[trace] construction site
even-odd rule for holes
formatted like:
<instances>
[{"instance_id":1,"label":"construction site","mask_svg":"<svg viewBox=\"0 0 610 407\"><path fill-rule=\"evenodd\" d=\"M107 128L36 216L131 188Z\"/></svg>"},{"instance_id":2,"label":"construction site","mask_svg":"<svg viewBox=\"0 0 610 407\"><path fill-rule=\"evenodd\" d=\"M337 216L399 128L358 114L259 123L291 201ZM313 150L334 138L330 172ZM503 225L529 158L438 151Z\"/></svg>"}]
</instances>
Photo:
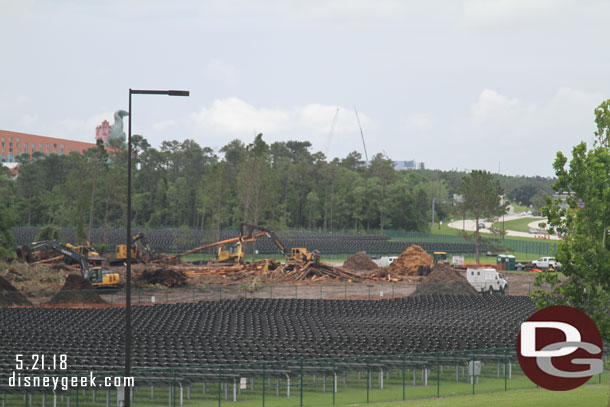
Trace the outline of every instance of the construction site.
<instances>
[{"instance_id":1,"label":"construction site","mask_svg":"<svg viewBox=\"0 0 610 407\"><path fill-rule=\"evenodd\" d=\"M503 271L507 264L451 264L473 248L469 242L397 242L380 235L328 234L305 232L277 233L265 226L242 224L239 231L224 231L215 237L198 231L136 230L127 243L125 230L95 231L92 244L76 245L73 230L63 229L55 240L36 240L41 231L36 228L15 228L17 257L0 264L0 334L2 338L0 374L13 378L13 354L29 355L39 348L67 358L67 370L54 372L58 377L92 375L121 377L125 356L126 303L133 305L132 383L128 394L117 383L94 389L79 385L53 392L41 385L19 390L0 382L0 399L3 407L20 405L109 407L119 405L129 396L133 406L162 406L273 405L284 406L351 405L355 401L386 401L426 397L439 397L468 389L473 393L529 388L527 379L519 367L513 345L521 322L536 310L529 296L535 288L533 273ZM126 290L128 260L131 277L129 302ZM111 246L98 243L102 234L110 238Z\"/></svg>"},{"instance_id":2,"label":"construction site","mask_svg":"<svg viewBox=\"0 0 610 407\"><path fill-rule=\"evenodd\" d=\"M342 262L320 260L325 249L341 240L353 240L343 237L308 239L305 243L315 242L321 248L303 247L289 247L273 230L255 225L244 225L237 236L207 243L169 255L155 249L142 231L133 236L131 253L132 285L136 291L135 303L166 302L192 301L227 298L296 298L327 299L391 298L427 294L454 294L477 295L477 290L467 280L466 273L467 265L450 265L447 252L437 251L429 253L417 244L410 244L396 256L372 258L364 251L357 251ZM121 304L124 300L124 286L126 275L127 245L118 243L110 256L102 256L92 247L61 244L56 241L41 241L17 246L18 259L4 265L0 277L4 287L0 299L4 305L10 305L12 296L17 295L14 305L30 304L53 306L76 304ZM526 274L506 274L508 288L487 293L501 295L530 295L534 278ZM379 244L379 238L371 239L365 236L365 242ZM251 256L256 251L259 256ZM285 240L294 243L295 239ZM351 246L359 244L352 241Z\"/></svg>"}]
</instances>

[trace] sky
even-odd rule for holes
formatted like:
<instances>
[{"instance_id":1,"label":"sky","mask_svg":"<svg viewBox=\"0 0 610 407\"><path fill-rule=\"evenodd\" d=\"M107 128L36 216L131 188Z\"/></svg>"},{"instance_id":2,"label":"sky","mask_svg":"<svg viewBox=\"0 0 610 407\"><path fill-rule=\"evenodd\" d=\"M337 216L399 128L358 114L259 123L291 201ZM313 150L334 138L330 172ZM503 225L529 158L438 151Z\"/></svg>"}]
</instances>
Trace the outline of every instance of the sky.
<instances>
[{"instance_id":1,"label":"sky","mask_svg":"<svg viewBox=\"0 0 610 407\"><path fill-rule=\"evenodd\" d=\"M568 154L578 142L594 142L594 108L610 96L610 54L608 50L610 2L593 0L471 0L456 1L348 0L215 0L171 1L149 0L0 0L0 129L54 137L94 142L95 127L121 109L128 110L128 89L189 89L191 97L134 95L132 107L132 133L141 134L157 149L162 141L191 139L216 151L235 138L249 144L259 132L265 141L307 140L330 159L364 151L354 106L358 112L369 158L379 152L396 161L415 160L430 168L446 170L483 169L510 175L553 176L553 162L558 150Z\"/></svg>"}]
</instances>

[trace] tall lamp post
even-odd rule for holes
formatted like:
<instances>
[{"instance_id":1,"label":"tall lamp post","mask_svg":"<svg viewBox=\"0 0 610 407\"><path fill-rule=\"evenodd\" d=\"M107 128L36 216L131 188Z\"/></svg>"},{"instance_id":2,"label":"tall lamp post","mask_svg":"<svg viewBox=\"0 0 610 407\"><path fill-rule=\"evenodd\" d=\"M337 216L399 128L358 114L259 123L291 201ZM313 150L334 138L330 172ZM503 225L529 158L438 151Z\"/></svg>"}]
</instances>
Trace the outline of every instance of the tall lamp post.
<instances>
[{"instance_id":1,"label":"tall lamp post","mask_svg":"<svg viewBox=\"0 0 610 407\"><path fill-rule=\"evenodd\" d=\"M179 90L141 90L129 89L129 105L128 128L128 155L127 159L128 173L127 198L127 236L126 240L127 244L126 271L126 294L125 317L125 377L131 377L131 285L131 248L132 244L131 221L131 204L132 200L131 187L131 168L132 146L131 142L132 102L132 95L136 94L155 95L182 96L189 96L189 91ZM127 386L124 393L124 407L130 407L131 403L131 389Z\"/></svg>"}]
</instances>

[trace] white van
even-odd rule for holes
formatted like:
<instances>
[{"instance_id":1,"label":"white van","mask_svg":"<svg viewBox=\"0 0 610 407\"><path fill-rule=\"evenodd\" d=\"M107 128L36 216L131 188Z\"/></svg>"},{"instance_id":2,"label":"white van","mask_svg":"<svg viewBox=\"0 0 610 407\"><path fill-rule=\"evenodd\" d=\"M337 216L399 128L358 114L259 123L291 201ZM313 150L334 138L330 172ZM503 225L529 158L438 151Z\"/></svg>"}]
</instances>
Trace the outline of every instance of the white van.
<instances>
[{"instance_id":1,"label":"white van","mask_svg":"<svg viewBox=\"0 0 610 407\"><path fill-rule=\"evenodd\" d=\"M508 288L508 284L504 277L493 268L467 268L467 281L479 292L492 294L495 292L505 293Z\"/></svg>"}]
</instances>

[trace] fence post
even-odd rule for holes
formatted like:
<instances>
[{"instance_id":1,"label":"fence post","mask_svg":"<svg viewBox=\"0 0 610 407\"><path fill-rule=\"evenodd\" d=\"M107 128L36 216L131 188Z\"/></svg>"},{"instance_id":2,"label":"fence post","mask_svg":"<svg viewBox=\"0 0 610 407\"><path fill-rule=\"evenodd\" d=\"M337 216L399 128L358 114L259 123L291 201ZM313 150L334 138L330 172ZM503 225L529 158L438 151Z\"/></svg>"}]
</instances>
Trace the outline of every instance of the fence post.
<instances>
[{"instance_id":1,"label":"fence post","mask_svg":"<svg viewBox=\"0 0 610 407\"><path fill-rule=\"evenodd\" d=\"M219 289L219 300L222 300L222 286L220 286Z\"/></svg>"},{"instance_id":2,"label":"fence post","mask_svg":"<svg viewBox=\"0 0 610 407\"><path fill-rule=\"evenodd\" d=\"M303 407L303 372L304 368L303 364L304 362L302 358L300 360L300 403L300 407Z\"/></svg>"},{"instance_id":3,"label":"fence post","mask_svg":"<svg viewBox=\"0 0 610 407\"><path fill-rule=\"evenodd\" d=\"M273 299L273 287L271 284L270 289L270 299Z\"/></svg>"},{"instance_id":4,"label":"fence post","mask_svg":"<svg viewBox=\"0 0 610 407\"><path fill-rule=\"evenodd\" d=\"M504 383L505 391L507 391L507 371L506 373L507 365L507 357L506 352L507 354L507 348L504 348Z\"/></svg>"},{"instance_id":5,"label":"fence post","mask_svg":"<svg viewBox=\"0 0 610 407\"><path fill-rule=\"evenodd\" d=\"M295 283L295 299L298 299L298 287Z\"/></svg>"},{"instance_id":6,"label":"fence post","mask_svg":"<svg viewBox=\"0 0 610 407\"><path fill-rule=\"evenodd\" d=\"M468 373L472 373L471 377L472 383L472 393L474 396L475 392L475 371L474 356L474 352L472 353L471 368L471 372Z\"/></svg>"},{"instance_id":7,"label":"fence post","mask_svg":"<svg viewBox=\"0 0 610 407\"><path fill-rule=\"evenodd\" d=\"M347 297L347 281L345 281L344 286L344 298L346 301Z\"/></svg>"},{"instance_id":8,"label":"fence post","mask_svg":"<svg viewBox=\"0 0 610 407\"><path fill-rule=\"evenodd\" d=\"M402 354L402 399L403 401L406 400L406 371L405 367L406 361L406 355L404 354Z\"/></svg>"},{"instance_id":9,"label":"fence post","mask_svg":"<svg viewBox=\"0 0 610 407\"><path fill-rule=\"evenodd\" d=\"M369 391L370 375L370 371L369 360L367 357L366 364L367 373L366 378L366 402L368 405L369 401Z\"/></svg>"},{"instance_id":10,"label":"fence post","mask_svg":"<svg viewBox=\"0 0 610 407\"><path fill-rule=\"evenodd\" d=\"M437 352L437 398L440 398L440 356Z\"/></svg>"},{"instance_id":11,"label":"fence post","mask_svg":"<svg viewBox=\"0 0 610 407\"><path fill-rule=\"evenodd\" d=\"M332 391L333 397L333 407L335 404L335 394L337 390L337 381L336 368L335 364L336 364L335 360L333 358L333 387Z\"/></svg>"},{"instance_id":12,"label":"fence post","mask_svg":"<svg viewBox=\"0 0 610 407\"><path fill-rule=\"evenodd\" d=\"M265 390L266 382L265 384L266 378L266 363L264 363L263 365L263 369L262 388L262 406L265 407Z\"/></svg>"},{"instance_id":13,"label":"fence post","mask_svg":"<svg viewBox=\"0 0 610 407\"><path fill-rule=\"evenodd\" d=\"M172 382L172 406L176 407L176 375L175 368L173 368L172 371L172 377L173 375Z\"/></svg>"},{"instance_id":14,"label":"fence post","mask_svg":"<svg viewBox=\"0 0 610 407\"><path fill-rule=\"evenodd\" d=\"M221 407L222 387L221 376L221 371L219 367L218 369L218 407Z\"/></svg>"}]
</instances>

